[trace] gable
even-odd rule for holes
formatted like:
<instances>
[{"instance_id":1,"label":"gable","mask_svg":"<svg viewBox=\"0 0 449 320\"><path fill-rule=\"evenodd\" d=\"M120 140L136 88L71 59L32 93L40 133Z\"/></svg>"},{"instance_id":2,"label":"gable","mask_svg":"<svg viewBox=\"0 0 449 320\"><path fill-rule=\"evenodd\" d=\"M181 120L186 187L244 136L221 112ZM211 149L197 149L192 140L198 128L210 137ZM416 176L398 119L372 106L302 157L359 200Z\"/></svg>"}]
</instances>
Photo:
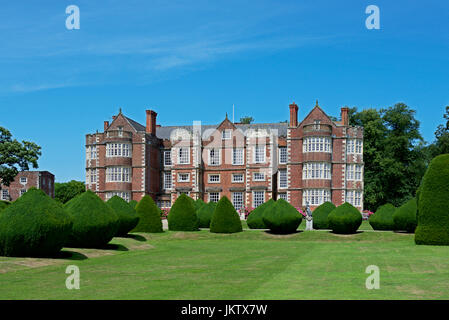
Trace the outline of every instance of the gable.
<instances>
[{"instance_id":1,"label":"gable","mask_svg":"<svg viewBox=\"0 0 449 320\"><path fill-rule=\"evenodd\" d=\"M326 124L331 125L335 127L336 125L322 109L317 104L301 122L298 127L301 127L308 124L312 124L317 120L319 120L321 124Z\"/></svg>"}]
</instances>

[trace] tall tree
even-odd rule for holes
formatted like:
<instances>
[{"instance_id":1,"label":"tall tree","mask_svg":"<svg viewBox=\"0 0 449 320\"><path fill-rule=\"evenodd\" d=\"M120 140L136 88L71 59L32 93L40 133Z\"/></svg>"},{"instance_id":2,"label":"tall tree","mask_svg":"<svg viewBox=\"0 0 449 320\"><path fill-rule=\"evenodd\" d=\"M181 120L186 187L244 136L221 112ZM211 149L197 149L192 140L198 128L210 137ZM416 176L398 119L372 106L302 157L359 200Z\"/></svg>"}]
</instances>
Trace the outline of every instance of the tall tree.
<instances>
[{"instance_id":1,"label":"tall tree","mask_svg":"<svg viewBox=\"0 0 449 320\"><path fill-rule=\"evenodd\" d=\"M60 202L65 203L67 202L76 196L82 193L86 190L84 182L72 180L71 181L63 183L55 183L55 199L59 200Z\"/></svg>"},{"instance_id":2,"label":"tall tree","mask_svg":"<svg viewBox=\"0 0 449 320\"><path fill-rule=\"evenodd\" d=\"M436 131L435 134L436 141L430 146L430 151L432 156L434 157L438 155L443 154L449 153L449 106L446 106L445 111L446 111L443 117L446 121L446 123L438 126Z\"/></svg>"},{"instance_id":3,"label":"tall tree","mask_svg":"<svg viewBox=\"0 0 449 320\"><path fill-rule=\"evenodd\" d=\"M41 154L41 147L34 143L33 142L25 141L20 142L15 139L12 139L12 134L6 128L0 127L0 178L2 185L9 186L20 170L29 170L30 166L34 168L38 168L38 159Z\"/></svg>"}]
</instances>

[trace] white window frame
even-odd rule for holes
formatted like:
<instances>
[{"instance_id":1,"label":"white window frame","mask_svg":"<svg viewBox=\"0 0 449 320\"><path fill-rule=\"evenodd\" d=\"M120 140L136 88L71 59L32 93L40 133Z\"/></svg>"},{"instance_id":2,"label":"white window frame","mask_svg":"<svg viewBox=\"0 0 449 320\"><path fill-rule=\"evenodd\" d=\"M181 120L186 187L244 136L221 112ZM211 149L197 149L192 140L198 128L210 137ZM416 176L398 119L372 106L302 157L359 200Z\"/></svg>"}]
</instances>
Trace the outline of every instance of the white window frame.
<instances>
[{"instance_id":1,"label":"white window frame","mask_svg":"<svg viewBox=\"0 0 449 320\"><path fill-rule=\"evenodd\" d=\"M329 180L332 178L331 169L331 163L327 162L307 162L303 164L303 180L317 180L315 179Z\"/></svg>"},{"instance_id":2,"label":"white window frame","mask_svg":"<svg viewBox=\"0 0 449 320\"><path fill-rule=\"evenodd\" d=\"M266 174L263 172L254 172L253 175L253 181L265 181L266 179ZM261 179L259 175L263 176L263 179L262 177ZM255 177L259 176L258 178Z\"/></svg>"},{"instance_id":3,"label":"white window frame","mask_svg":"<svg viewBox=\"0 0 449 320\"><path fill-rule=\"evenodd\" d=\"M19 195L21 196L27 192L27 189L20 189Z\"/></svg>"},{"instance_id":4,"label":"white window frame","mask_svg":"<svg viewBox=\"0 0 449 320\"><path fill-rule=\"evenodd\" d=\"M171 150L164 150L163 152L163 156L164 166L171 166L173 165L172 160L172 154Z\"/></svg>"},{"instance_id":5,"label":"white window frame","mask_svg":"<svg viewBox=\"0 0 449 320\"><path fill-rule=\"evenodd\" d=\"M27 177L20 177L20 180L19 180L21 184L26 184L28 182Z\"/></svg>"},{"instance_id":6,"label":"white window frame","mask_svg":"<svg viewBox=\"0 0 449 320\"><path fill-rule=\"evenodd\" d=\"M253 149L253 163L258 164L267 162L266 161L266 147L264 144L263 146L259 145L255 145ZM260 149L263 148L263 152L260 153ZM261 155L263 159L259 159L259 158Z\"/></svg>"},{"instance_id":7,"label":"white window frame","mask_svg":"<svg viewBox=\"0 0 449 320\"><path fill-rule=\"evenodd\" d=\"M235 209L238 210L244 207L244 196L243 192L233 192L232 195L232 202Z\"/></svg>"},{"instance_id":8,"label":"white window frame","mask_svg":"<svg viewBox=\"0 0 449 320\"><path fill-rule=\"evenodd\" d=\"M220 183L221 177L221 175L219 174L209 174L208 177L208 182L211 183ZM216 181L212 181L211 177L213 176L218 176L218 180Z\"/></svg>"},{"instance_id":9,"label":"white window frame","mask_svg":"<svg viewBox=\"0 0 449 320\"><path fill-rule=\"evenodd\" d=\"M2 190L1 194L2 200L4 200L9 201L10 193L9 195L9 190L7 189L2 189L1 192Z\"/></svg>"},{"instance_id":10,"label":"white window frame","mask_svg":"<svg viewBox=\"0 0 449 320\"><path fill-rule=\"evenodd\" d=\"M346 202L347 202L356 207L361 207L362 205L363 192L359 190L347 190L346 193Z\"/></svg>"},{"instance_id":11,"label":"white window frame","mask_svg":"<svg viewBox=\"0 0 449 320\"><path fill-rule=\"evenodd\" d=\"M110 158L111 157L128 157L128 158L132 157L132 145L129 143L106 143L106 157Z\"/></svg>"},{"instance_id":12,"label":"white window frame","mask_svg":"<svg viewBox=\"0 0 449 320\"><path fill-rule=\"evenodd\" d=\"M315 188L311 189L304 189L303 192L303 205L306 206L308 201L310 206L317 206L323 204L323 203L331 200L331 193L329 189L318 189Z\"/></svg>"},{"instance_id":13,"label":"white window frame","mask_svg":"<svg viewBox=\"0 0 449 320\"><path fill-rule=\"evenodd\" d=\"M279 147L279 163L282 164L286 164L288 160L288 158L287 147Z\"/></svg>"},{"instance_id":14,"label":"white window frame","mask_svg":"<svg viewBox=\"0 0 449 320\"><path fill-rule=\"evenodd\" d=\"M179 147L178 150L177 155L178 153L178 164L190 164L190 148L188 147ZM186 156L181 152L186 151ZM180 161L182 160L187 160L185 161Z\"/></svg>"},{"instance_id":15,"label":"white window frame","mask_svg":"<svg viewBox=\"0 0 449 320\"><path fill-rule=\"evenodd\" d=\"M244 163L244 148L233 148L232 151L232 165L243 165ZM236 161L236 160L240 160L241 161ZM237 154L240 153L242 154Z\"/></svg>"},{"instance_id":16,"label":"white window frame","mask_svg":"<svg viewBox=\"0 0 449 320\"><path fill-rule=\"evenodd\" d=\"M278 172L278 183L279 189L284 189L288 188L288 181L287 170L285 169L280 169Z\"/></svg>"},{"instance_id":17,"label":"white window frame","mask_svg":"<svg viewBox=\"0 0 449 320\"><path fill-rule=\"evenodd\" d=\"M221 149L219 148L212 148L208 150L208 153L209 157L208 162L210 166L217 166L221 165Z\"/></svg>"},{"instance_id":18,"label":"white window frame","mask_svg":"<svg viewBox=\"0 0 449 320\"><path fill-rule=\"evenodd\" d=\"M359 164L347 164L346 169L346 176L347 181L362 181L363 173L363 165Z\"/></svg>"},{"instance_id":19,"label":"white window frame","mask_svg":"<svg viewBox=\"0 0 449 320\"><path fill-rule=\"evenodd\" d=\"M176 181L181 182L189 182L190 180L190 173L180 172L182 173L178 173L178 180ZM181 179L182 174L183 175L186 175L187 177L187 179Z\"/></svg>"},{"instance_id":20,"label":"white window frame","mask_svg":"<svg viewBox=\"0 0 449 320\"><path fill-rule=\"evenodd\" d=\"M208 193L209 201L210 202L218 202L220 199L220 192L210 192Z\"/></svg>"},{"instance_id":21,"label":"white window frame","mask_svg":"<svg viewBox=\"0 0 449 320\"><path fill-rule=\"evenodd\" d=\"M281 192L283 193L278 193L278 199L282 199L286 201L287 201L287 193L285 192Z\"/></svg>"},{"instance_id":22,"label":"white window frame","mask_svg":"<svg viewBox=\"0 0 449 320\"><path fill-rule=\"evenodd\" d=\"M114 196L116 195L120 197L126 201L129 202L131 198L131 196L130 192L124 191L110 191L106 193L106 200L108 200Z\"/></svg>"},{"instance_id":23,"label":"white window frame","mask_svg":"<svg viewBox=\"0 0 449 320\"><path fill-rule=\"evenodd\" d=\"M106 182L123 182L127 183L131 182L132 178L132 169L131 167L119 166L113 166L111 167L107 167L106 170Z\"/></svg>"},{"instance_id":24,"label":"white window frame","mask_svg":"<svg viewBox=\"0 0 449 320\"><path fill-rule=\"evenodd\" d=\"M264 203L265 201L265 191L253 191L253 208L255 208ZM257 199L257 194L258 196L262 195L262 199ZM261 202L259 203L256 205L257 202ZM257 200L259 201L256 201Z\"/></svg>"},{"instance_id":25,"label":"white window frame","mask_svg":"<svg viewBox=\"0 0 449 320\"><path fill-rule=\"evenodd\" d=\"M347 140L346 150L347 148L347 154L362 154L363 152L363 141L362 139L351 138Z\"/></svg>"},{"instance_id":26,"label":"white window frame","mask_svg":"<svg viewBox=\"0 0 449 320\"><path fill-rule=\"evenodd\" d=\"M230 140L232 137L232 130L228 129L226 129L222 131L222 140Z\"/></svg>"},{"instance_id":27,"label":"white window frame","mask_svg":"<svg viewBox=\"0 0 449 320\"><path fill-rule=\"evenodd\" d=\"M163 181L163 189L166 190L171 190L173 186L172 181L172 173L170 172L164 172ZM166 178L170 177L169 178L169 179Z\"/></svg>"},{"instance_id":28,"label":"white window frame","mask_svg":"<svg viewBox=\"0 0 449 320\"><path fill-rule=\"evenodd\" d=\"M232 183L244 183L244 174L242 173L238 173L240 174L232 174ZM236 180L235 178L236 176L240 176L242 177L241 180Z\"/></svg>"},{"instance_id":29,"label":"white window frame","mask_svg":"<svg viewBox=\"0 0 449 320\"><path fill-rule=\"evenodd\" d=\"M314 136L310 137L305 137L303 140L303 153L316 152L328 153L332 153L332 139L329 137L319 137Z\"/></svg>"}]
</instances>

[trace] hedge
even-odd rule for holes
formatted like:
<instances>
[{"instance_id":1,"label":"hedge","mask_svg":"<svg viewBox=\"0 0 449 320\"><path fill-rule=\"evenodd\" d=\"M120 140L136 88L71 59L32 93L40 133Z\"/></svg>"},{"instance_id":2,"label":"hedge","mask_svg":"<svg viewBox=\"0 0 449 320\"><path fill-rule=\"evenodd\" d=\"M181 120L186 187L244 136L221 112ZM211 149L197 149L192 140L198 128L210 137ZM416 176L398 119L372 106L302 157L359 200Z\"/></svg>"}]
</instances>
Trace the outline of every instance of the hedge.
<instances>
[{"instance_id":1,"label":"hedge","mask_svg":"<svg viewBox=\"0 0 449 320\"><path fill-rule=\"evenodd\" d=\"M150 195L145 195L136 206L136 212L139 218L139 222L132 232L141 232L158 233L163 232L162 220L161 219L160 210L157 206Z\"/></svg>"},{"instance_id":2,"label":"hedge","mask_svg":"<svg viewBox=\"0 0 449 320\"><path fill-rule=\"evenodd\" d=\"M269 205L265 210L262 218L265 225L270 231L274 233L285 234L296 232L296 231L300 224L303 216L291 205L286 201L282 199L278 199L273 205Z\"/></svg>"},{"instance_id":3,"label":"hedge","mask_svg":"<svg viewBox=\"0 0 449 320\"><path fill-rule=\"evenodd\" d=\"M198 231L199 226L199 222L196 214L194 204L194 200L185 194L183 193L177 198L175 202L171 208L167 218L168 222L168 226L169 230L178 231Z\"/></svg>"},{"instance_id":4,"label":"hedge","mask_svg":"<svg viewBox=\"0 0 449 320\"><path fill-rule=\"evenodd\" d=\"M264 222L263 217L264 211L275 204L275 202L272 198L260 205L252 211L250 213L247 218L247 224L250 229L266 229L267 227Z\"/></svg>"},{"instance_id":5,"label":"hedge","mask_svg":"<svg viewBox=\"0 0 449 320\"><path fill-rule=\"evenodd\" d=\"M418 212L418 224L415 233L415 244L440 245L449 245L449 154L444 154L436 157L432 160L423 178L422 183L419 189Z\"/></svg>"},{"instance_id":6,"label":"hedge","mask_svg":"<svg viewBox=\"0 0 449 320\"><path fill-rule=\"evenodd\" d=\"M0 200L0 211L1 211L6 208L10 205L10 202L8 201Z\"/></svg>"},{"instance_id":7,"label":"hedge","mask_svg":"<svg viewBox=\"0 0 449 320\"><path fill-rule=\"evenodd\" d=\"M332 211L328 216L329 226L331 230L335 233L340 234L351 234L356 232L362 222L362 216L360 212L353 206L346 202L339 206Z\"/></svg>"},{"instance_id":8,"label":"hedge","mask_svg":"<svg viewBox=\"0 0 449 320\"><path fill-rule=\"evenodd\" d=\"M127 202L119 196L115 195L107 201L107 204L114 210L118 217L118 228L115 236L124 236L128 234L132 229L134 229L139 221L139 217L136 213L135 209Z\"/></svg>"},{"instance_id":9,"label":"hedge","mask_svg":"<svg viewBox=\"0 0 449 320\"><path fill-rule=\"evenodd\" d=\"M66 245L70 247L90 248L103 247L114 237L118 229L118 217L112 208L100 199L94 192L89 190L77 196L66 203L64 207L72 218L73 222L73 228Z\"/></svg>"},{"instance_id":10,"label":"hedge","mask_svg":"<svg viewBox=\"0 0 449 320\"><path fill-rule=\"evenodd\" d=\"M242 231L242 224L240 218L233 205L225 195L218 202L211 219L210 228L210 232L217 233L234 233Z\"/></svg>"},{"instance_id":11,"label":"hedge","mask_svg":"<svg viewBox=\"0 0 449 320\"><path fill-rule=\"evenodd\" d=\"M412 199L408 201L397 209L393 215L394 225L394 230L405 231L412 233L415 231L417 224L417 205L416 198L412 198Z\"/></svg>"},{"instance_id":12,"label":"hedge","mask_svg":"<svg viewBox=\"0 0 449 320\"><path fill-rule=\"evenodd\" d=\"M129 203L130 206L135 209L138 203L138 201L136 200L131 200Z\"/></svg>"},{"instance_id":13,"label":"hedge","mask_svg":"<svg viewBox=\"0 0 449 320\"><path fill-rule=\"evenodd\" d=\"M53 256L59 252L66 242L72 228L72 222L69 216L60 204L48 196L41 190L32 187L24 194L0 213L0 255L7 256Z\"/></svg>"},{"instance_id":14,"label":"hedge","mask_svg":"<svg viewBox=\"0 0 449 320\"><path fill-rule=\"evenodd\" d=\"M387 204L380 206L375 213L370 216L368 220L371 227L375 230L395 230L395 226L393 218L394 212L395 214L396 208L391 204Z\"/></svg>"},{"instance_id":15,"label":"hedge","mask_svg":"<svg viewBox=\"0 0 449 320\"><path fill-rule=\"evenodd\" d=\"M313 220L313 229L329 229L329 225L328 216L330 212L336 208L336 207L333 203L329 202L325 202L319 206L314 210L312 214Z\"/></svg>"},{"instance_id":16,"label":"hedge","mask_svg":"<svg viewBox=\"0 0 449 320\"><path fill-rule=\"evenodd\" d=\"M198 214L200 208L206 204L202 199L198 199L194 202L194 206L197 214Z\"/></svg>"},{"instance_id":17,"label":"hedge","mask_svg":"<svg viewBox=\"0 0 449 320\"><path fill-rule=\"evenodd\" d=\"M199 227L202 228L208 228L210 227L211 219L217 205L217 203L215 202L210 202L205 204L197 211L197 215L199 220Z\"/></svg>"}]
</instances>

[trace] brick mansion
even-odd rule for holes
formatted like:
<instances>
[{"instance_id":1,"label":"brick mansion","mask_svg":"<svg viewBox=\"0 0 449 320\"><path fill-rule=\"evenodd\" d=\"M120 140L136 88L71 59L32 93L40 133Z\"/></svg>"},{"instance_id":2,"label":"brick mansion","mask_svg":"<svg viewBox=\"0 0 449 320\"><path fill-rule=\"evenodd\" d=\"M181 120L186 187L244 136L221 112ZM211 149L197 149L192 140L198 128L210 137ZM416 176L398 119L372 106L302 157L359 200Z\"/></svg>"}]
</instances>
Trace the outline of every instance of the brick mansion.
<instances>
[{"instance_id":1,"label":"brick mansion","mask_svg":"<svg viewBox=\"0 0 449 320\"><path fill-rule=\"evenodd\" d=\"M337 206L347 201L363 211L363 127L349 126L348 107L341 108L341 121L333 121L316 102L315 108L298 123L298 106L294 103L289 105L290 117L289 122L250 124L234 123L226 117L219 125L204 125L196 121L190 126L161 126L157 124L157 112L146 109L146 125L141 124L125 116L121 111L109 121L104 121L104 131L86 135L86 188L94 191L105 200L117 194L127 200L139 200L146 194L150 194L160 207L169 207L182 192L196 199L200 198L207 202L217 201L223 196L227 196L238 210L243 207L256 207L271 198L283 198L296 207L305 207L308 202L312 209L326 201L331 201Z\"/></svg>"}]
</instances>

